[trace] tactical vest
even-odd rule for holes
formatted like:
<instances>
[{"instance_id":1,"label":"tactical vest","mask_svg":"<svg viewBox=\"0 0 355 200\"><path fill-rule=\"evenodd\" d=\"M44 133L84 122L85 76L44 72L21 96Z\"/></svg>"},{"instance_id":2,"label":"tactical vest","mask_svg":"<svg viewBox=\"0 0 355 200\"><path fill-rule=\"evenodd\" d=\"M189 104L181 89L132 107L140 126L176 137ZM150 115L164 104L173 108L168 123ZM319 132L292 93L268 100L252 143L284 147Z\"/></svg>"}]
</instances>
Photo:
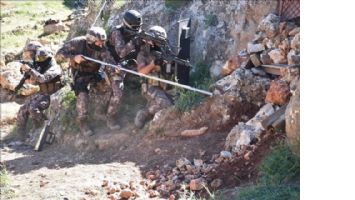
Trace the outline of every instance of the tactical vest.
<instances>
[{"instance_id":1,"label":"tactical vest","mask_svg":"<svg viewBox=\"0 0 355 200\"><path fill-rule=\"evenodd\" d=\"M46 94L50 94L49 95L54 93L57 91L63 86L61 82L60 75L58 75L58 76L51 80L51 81L44 83L40 83L38 84L40 88L40 93ZM35 63L36 69L39 73L43 74L52 66L51 62L53 62L52 58L47 60L43 62L37 62Z\"/></svg>"},{"instance_id":2,"label":"tactical vest","mask_svg":"<svg viewBox=\"0 0 355 200\"><path fill-rule=\"evenodd\" d=\"M119 25L115 27L114 31L119 31L123 37L123 39L126 45L131 39L132 41L133 37L132 35L127 35L124 30L124 27L121 25ZM121 61L121 59L117 53L115 48L114 44L111 44L108 39L108 41L106 45L112 56L116 62L117 63ZM135 59L137 56L137 52L138 54L139 47L136 47L136 51L135 54L127 56L125 57L130 57L126 59ZM108 38L111 38L111 36L110 34Z\"/></svg>"},{"instance_id":3,"label":"tactical vest","mask_svg":"<svg viewBox=\"0 0 355 200\"><path fill-rule=\"evenodd\" d=\"M71 59L70 63L70 67L79 71L79 72L90 73L97 73L100 67L100 64L90 61L84 61L79 64L77 63L75 63L74 59ZM88 57L93 57L89 54L90 50L92 53L95 53L95 51L90 49L89 48L86 42L86 40L84 44L83 43L81 54Z\"/></svg>"}]
</instances>

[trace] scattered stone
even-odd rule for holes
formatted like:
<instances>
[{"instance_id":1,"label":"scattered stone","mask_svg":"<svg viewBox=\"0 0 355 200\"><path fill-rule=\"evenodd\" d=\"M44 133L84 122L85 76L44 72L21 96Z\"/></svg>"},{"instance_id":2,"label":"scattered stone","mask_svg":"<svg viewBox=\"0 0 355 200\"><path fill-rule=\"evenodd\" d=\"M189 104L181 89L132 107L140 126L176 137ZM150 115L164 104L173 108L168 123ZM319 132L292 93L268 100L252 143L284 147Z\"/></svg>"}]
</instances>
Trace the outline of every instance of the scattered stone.
<instances>
[{"instance_id":1,"label":"scattered stone","mask_svg":"<svg viewBox=\"0 0 355 200\"><path fill-rule=\"evenodd\" d=\"M288 52L290 49L290 42L288 38L284 39L278 46L278 48L284 52Z\"/></svg>"},{"instance_id":2,"label":"scattered stone","mask_svg":"<svg viewBox=\"0 0 355 200\"><path fill-rule=\"evenodd\" d=\"M268 38L273 38L278 33L279 29L280 17L272 13L271 13L261 21L258 27L258 30L264 32Z\"/></svg>"},{"instance_id":3,"label":"scattered stone","mask_svg":"<svg viewBox=\"0 0 355 200\"><path fill-rule=\"evenodd\" d=\"M257 105L263 105L267 90L268 90L270 82L269 78L258 76L254 76L251 70L242 68L238 68L231 74L223 78L218 81L213 85L214 93L218 93L223 94L227 93L235 98L240 102L248 102Z\"/></svg>"},{"instance_id":4,"label":"scattered stone","mask_svg":"<svg viewBox=\"0 0 355 200\"><path fill-rule=\"evenodd\" d=\"M108 197L109 200L118 200L121 198L116 194L110 194Z\"/></svg>"},{"instance_id":5,"label":"scattered stone","mask_svg":"<svg viewBox=\"0 0 355 200\"><path fill-rule=\"evenodd\" d=\"M149 190L148 193L149 193L149 197L152 198L156 197L160 195L158 191L154 190Z\"/></svg>"},{"instance_id":6,"label":"scattered stone","mask_svg":"<svg viewBox=\"0 0 355 200\"><path fill-rule=\"evenodd\" d=\"M225 76L230 74L235 70L241 66L242 58L241 60L240 56L235 56L237 57L230 58L225 64L222 68L222 75Z\"/></svg>"},{"instance_id":7,"label":"scattered stone","mask_svg":"<svg viewBox=\"0 0 355 200\"><path fill-rule=\"evenodd\" d=\"M283 80L273 80L271 83L270 89L269 89L265 100L267 103L271 103L279 105L283 105L287 103L288 102L291 95L289 86L287 82Z\"/></svg>"},{"instance_id":8,"label":"scattered stone","mask_svg":"<svg viewBox=\"0 0 355 200\"><path fill-rule=\"evenodd\" d=\"M275 109L274 109L272 104L268 103L261 108L255 116L246 123L240 122L235 126L233 128L228 135L226 139L225 148L227 150L231 150L238 153L243 151L243 148L248 145L249 145L252 140L260 136L260 135L264 129L261 123L262 121L275 112Z\"/></svg>"},{"instance_id":9,"label":"scattered stone","mask_svg":"<svg viewBox=\"0 0 355 200\"><path fill-rule=\"evenodd\" d=\"M273 49L275 50L271 50L268 54L272 60L274 62L272 63L279 64L285 64L287 63L286 54L282 51L279 49Z\"/></svg>"},{"instance_id":10,"label":"scattered stone","mask_svg":"<svg viewBox=\"0 0 355 200\"><path fill-rule=\"evenodd\" d=\"M245 161L246 160L250 160L250 158L252 155L252 151L248 151L244 156Z\"/></svg>"},{"instance_id":11,"label":"scattered stone","mask_svg":"<svg viewBox=\"0 0 355 200\"><path fill-rule=\"evenodd\" d=\"M116 186L112 184L109 184L106 189L107 189L108 194L114 194L115 192L119 192L120 190L121 189Z\"/></svg>"},{"instance_id":12,"label":"scattered stone","mask_svg":"<svg viewBox=\"0 0 355 200\"><path fill-rule=\"evenodd\" d=\"M51 34L60 32L65 31L69 30L68 29L63 23L55 20L51 20L53 21L53 23L45 24L43 28L44 34L48 35Z\"/></svg>"},{"instance_id":13,"label":"scattered stone","mask_svg":"<svg viewBox=\"0 0 355 200\"><path fill-rule=\"evenodd\" d=\"M220 154L221 157L224 158L229 158L227 159L232 158L232 156L231 152L227 151L221 151Z\"/></svg>"},{"instance_id":14,"label":"scattered stone","mask_svg":"<svg viewBox=\"0 0 355 200\"><path fill-rule=\"evenodd\" d=\"M87 189L85 192L86 195L96 196L101 192L95 189Z\"/></svg>"},{"instance_id":15,"label":"scattered stone","mask_svg":"<svg viewBox=\"0 0 355 200\"><path fill-rule=\"evenodd\" d=\"M265 50L265 48L264 44L260 43L257 44L249 43L247 45L247 50L249 54L261 52L264 50Z\"/></svg>"},{"instance_id":16,"label":"scattered stone","mask_svg":"<svg viewBox=\"0 0 355 200\"><path fill-rule=\"evenodd\" d=\"M204 188L205 184L205 180L201 178L197 178L199 179L195 179L191 180L189 186L190 190L195 191L202 190Z\"/></svg>"},{"instance_id":17,"label":"scattered stone","mask_svg":"<svg viewBox=\"0 0 355 200\"><path fill-rule=\"evenodd\" d=\"M266 76L267 75L265 71L261 69L257 68L253 68L250 70L254 73L253 74L261 76Z\"/></svg>"},{"instance_id":18,"label":"scattered stone","mask_svg":"<svg viewBox=\"0 0 355 200\"><path fill-rule=\"evenodd\" d=\"M269 55L268 54L269 50L267 50L263 51L260 55L260 61L263 63L261 64L267 65L272 64L272 61Z\"/></svg>"},{"instance_id":19,"label":"scattered stone","mask_svg":"<svg viewBox=\"0 0 355 200\"><path fill-rule=\"evenodd\" d=\"M289 32L289 36L294 36L300 33L300 27L297 27L295 28Z\"/></svg>"},{"instance_id":20,"label":"scattered stone","mask_svg":"<svg viewBox=\"0 0 355 200\"><path fill-rule=\"evenodd\" d=\"M291 42L291 48L298 51L300 50L300 33L299 33L295 35Z\"/></svg>"},{"instance_id":21,"label":"scattered stone","mask_svg":"<svg viewBox=\"0 0 355 200\"><path fill-rule=\"evenodd\" d=\"M287 55L288 65L299 65L300 63L300 56L297 52L296 50L292 49L291 49Z\"/></svg>"},{"instance_id":22,"label":"scattered stone","mask_svg":"<svg viewBox=\"0 0 355 200\"><path fill-rule=\"evenodd\" d=\"M250 58L254 66L257 67L261 66L261 64L262 64L260 60L260 56L257 54L252 54L251 53Z\"/></svg>"},{"instance_id":23,"label":"scattered stone","mask_svg":"<svg viewBox=\"0 0 355 200\"><path fill-rule=\"evenodd\" d=\"M102 187L106 187L109 183L109 181L107 180L103 180L103 182L101 186Z\"/></svg>"},{"instance_id":24,"label":"scattered stone","mask_svg":"<svg viewBox=\"0 0 355 200\"><path fill-rule=\"evenodd\" d=\"M175 197L172 193L169 197L169 200L175 200Z\"/></svg>"},{"instance_id":25,"label":"scattered stone","mask_svg":"<svg viewBox=\"0 0 355 200\"><path fill-rule=\"evenodd\" d=\"M125 189L121 191L120 196L121 198L128 199L132 196L133 196L134 193L129 189Z\"/></svg>"},{"instance_id":26,"label":"scattered stone","mask_svg":"<svg viewBox=\"0 0 355 200\"><path fill-rule=\"evenodd\" d=\"M186 130L185 130L181 132L181 136L188 137L192 137L201 135L205 133L206 133L206 132L208 129L208 127L201 127L200 129Z\"/></svg>"},{"instance_id":27,"label":"scattered stone","mask_svg":"<svg viewBox=\"0 0 355 200\"><path fill-rule=\"evenodd\" d=\"M154 151L155 153L160 154L161 153L161 149L160 148L156 148Z\"/></svg>"},{"instance_id":28,"label":"scattered stone","mask_svg":"<svg viewBox=\"0 0 355 200\"><path fill-rule=\"evenodd\" d=\"M222 180L220 179L214 179L210 184L210 186L214 189L215 189L219 188L222 184Z\"/></svg>"},{"instance_id":29,"label":"scattered stone","mask_svg":"<svg viewBox=\"0 0 355 200\"><path fill-rule=\"evenodd\" d=\"M203 160L199 159L194 159L194 165L197 167L201 167L203 164Z\"/></svg>"},{"instance_id":30,"label":"scattered stone","mask_svg":"<svg viewBox=\"0 0 355 200\"><path fill-rule=\"evenodd\" d=\"M191 162L186 158L182 158L178 160L177 159L176 164L177 168L181 169L187 165L191 165Z\"/></svg>"}]
</instances>

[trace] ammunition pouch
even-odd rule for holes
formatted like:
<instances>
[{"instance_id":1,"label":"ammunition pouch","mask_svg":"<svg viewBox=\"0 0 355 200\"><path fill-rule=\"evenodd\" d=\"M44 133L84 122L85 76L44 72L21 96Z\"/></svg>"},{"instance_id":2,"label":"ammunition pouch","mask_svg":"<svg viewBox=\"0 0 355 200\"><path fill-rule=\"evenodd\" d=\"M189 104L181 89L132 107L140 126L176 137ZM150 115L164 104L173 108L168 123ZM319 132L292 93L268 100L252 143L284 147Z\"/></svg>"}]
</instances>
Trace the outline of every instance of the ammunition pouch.
<instances>
[{"instance_id":1,"label":"ammunition pouch","mask_svg":"<svg viewBox=\"0 0 355 200\"><path fill-rule=\"evenodd\" d=\"M60 89L62 86L63 88L63 84L61 83L60 76L57 76L56 78L49 82L45 83L43 83L39 84L40 90L40 92L46 94L50 95L54 93Z\"/></svg>"},{"instance_id":2,"label":"ammunition pouch","mask_svg":"<svg viewBox=\"0 0 355 200\"><path fill-rule=\"evenodd\" d=\"M95 83L100 82L103 78L103 77L96 73L92 73L84 72L79 71L74 80L74 82L75 83L71 84L72 91L73 89L76 95L80 93L80 92L84 92L88 93L89 92L88 87L90 83Z\"/></svg>"}]
</instances>

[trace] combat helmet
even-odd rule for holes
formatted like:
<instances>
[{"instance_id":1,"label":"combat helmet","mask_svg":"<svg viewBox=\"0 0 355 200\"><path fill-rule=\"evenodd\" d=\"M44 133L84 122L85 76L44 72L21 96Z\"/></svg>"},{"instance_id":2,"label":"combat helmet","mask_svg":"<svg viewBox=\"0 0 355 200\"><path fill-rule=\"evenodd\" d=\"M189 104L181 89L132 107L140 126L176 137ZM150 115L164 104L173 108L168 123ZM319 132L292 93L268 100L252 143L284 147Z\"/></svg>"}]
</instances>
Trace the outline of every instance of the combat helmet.
<instances>
[{"instance_id":1,"label":"combat helmet","mask_svg":"<svg viewBox=\"0 0 355 200\"><path fill-rule=\"evenodd\" d=\"M134 10L129 10L125 12L123 18L123 23L125 27L131 30L135 31L139 31L143 23L143 20L141 15L138 11Z\"/></svg>"}]
</instances>

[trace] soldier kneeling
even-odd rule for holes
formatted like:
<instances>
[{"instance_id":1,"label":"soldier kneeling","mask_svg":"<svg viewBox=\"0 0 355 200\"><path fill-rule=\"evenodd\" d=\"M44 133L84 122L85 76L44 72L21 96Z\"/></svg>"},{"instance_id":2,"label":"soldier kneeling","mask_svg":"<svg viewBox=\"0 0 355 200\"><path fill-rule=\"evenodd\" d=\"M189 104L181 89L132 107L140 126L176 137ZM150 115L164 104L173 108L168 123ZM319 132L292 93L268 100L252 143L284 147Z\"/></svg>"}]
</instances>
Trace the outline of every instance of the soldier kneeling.
<instances>
[{"instance_id":1,"label":"soldier kneeling","mask_svg":"<svg viewBox=\"0 0 355 200\"><path fill-rule=\"evenodd\" d=\"M29 117L32 119L33 125L31 132L40 127L43 123L46 118L44 114L44 110L48 108L50 104L50 95L54 93L61 88L61 84L60 79L62 71L59 65L58 65L53 57L53 53L47 48L43 47L39 47L35 55L35 59L32 67L25 64L21 66L21 70L30 77L31 81L40 86L40 91L29 98L20 109L17 116L17 129L18 133L24 142L28 136L26 133L26 125Z\"/></svg>"}]
</instances>

